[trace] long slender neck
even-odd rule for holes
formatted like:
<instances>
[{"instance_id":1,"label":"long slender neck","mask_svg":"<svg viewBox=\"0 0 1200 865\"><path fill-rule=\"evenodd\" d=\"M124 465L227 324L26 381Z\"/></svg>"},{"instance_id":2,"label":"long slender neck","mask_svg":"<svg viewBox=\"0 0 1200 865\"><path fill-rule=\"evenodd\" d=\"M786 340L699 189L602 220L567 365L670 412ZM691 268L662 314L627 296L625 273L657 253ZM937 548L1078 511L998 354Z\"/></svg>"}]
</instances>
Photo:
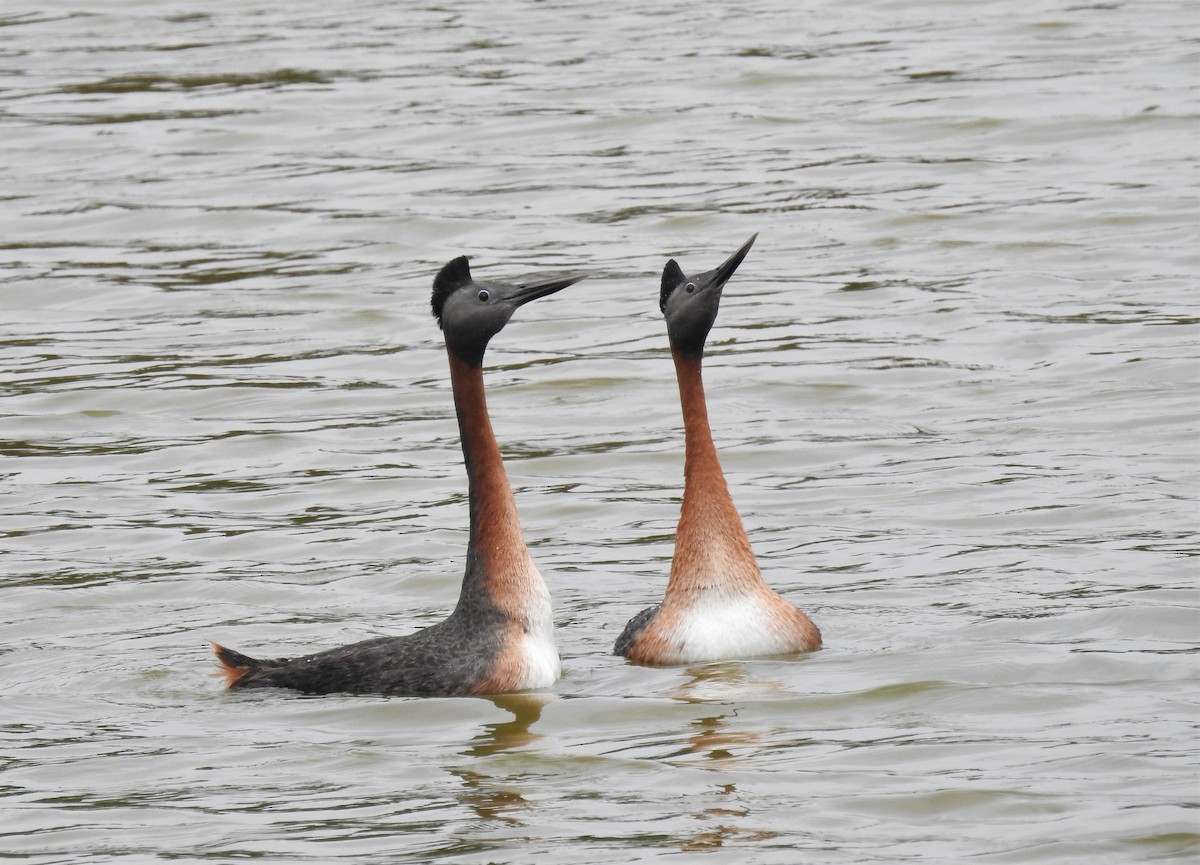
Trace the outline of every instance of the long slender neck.
<instances>
[{"instance_id":1,"label":"long slender neck","mask_svg":"<svg viewBox=\"0 0 1200 865\"><path fill-rule=\"evenodd\" d=\"M512 583L526 579L530 570L535 574L522 534L514 498L487 410L481 365L468 363L449 351L451 380L469 486L470 530L467 565L459 606L486 587L493 603L502 606Z\"/></svg>"},{"instance_id":2,"label":"long slender neck","mask_svg":"<svg viewBox=\"0 0 1200 865\"><path fill-rule=\"evenodd\" d=\"M721 468L709 425L701 369L702 355L674 351L673 355L677 374L685 432L684 491L668 588L668 592L722 586L733 588L748 581L761 581L761 576L740 517L734 504Z\"/></svg>"}]
</instances>

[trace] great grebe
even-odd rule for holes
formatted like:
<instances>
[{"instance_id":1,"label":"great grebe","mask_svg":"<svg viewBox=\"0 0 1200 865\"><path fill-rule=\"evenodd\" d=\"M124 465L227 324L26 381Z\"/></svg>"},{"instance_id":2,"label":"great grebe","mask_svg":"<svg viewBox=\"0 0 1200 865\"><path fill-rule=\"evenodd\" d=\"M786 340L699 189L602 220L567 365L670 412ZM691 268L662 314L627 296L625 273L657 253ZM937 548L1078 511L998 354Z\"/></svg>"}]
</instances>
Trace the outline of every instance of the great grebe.
<instances>
[{"instance_id":1,"label":"great grebe","mask_svg":"<svg viewBox=\"0 0 1200 865\"><path fill-rule=\"evenodd\" d=\"M487 411L482 366L488 341L502 329L519 306L558 291L580 280L582 276L557 277L523 284L473 281L466 256L446 264L434 280L432 308L445 337L455 406L468 479L470 532L461 594L454 610L444 621L404 636L382 637L295 658L259 660L213 644L230 689L273 687L288 688L311 694L344 692L434 696L497 694L550 687L560 675L560 663L554 639L550 596L524 542L513 495Z\"/></svg>"},{"instance_id":2,"label":"great grebe","mask_svg":"<svg viewBox=\"0 0 1200 865\"><path fill-rule=\"evenodd\" d=\"M779 596L763 578L721 468L709 425L701 371L705 341L716 319L723 288L755 242L756 234L716 269L688 278L672 258L663 269L659 306L665 317L681 400L685 435L684 490L672 564L663 602L632 617L615 644L614 653L644 664L663 665L786 654L819 649L822 636L807 615Z\"/></svg>"}]
</instances>

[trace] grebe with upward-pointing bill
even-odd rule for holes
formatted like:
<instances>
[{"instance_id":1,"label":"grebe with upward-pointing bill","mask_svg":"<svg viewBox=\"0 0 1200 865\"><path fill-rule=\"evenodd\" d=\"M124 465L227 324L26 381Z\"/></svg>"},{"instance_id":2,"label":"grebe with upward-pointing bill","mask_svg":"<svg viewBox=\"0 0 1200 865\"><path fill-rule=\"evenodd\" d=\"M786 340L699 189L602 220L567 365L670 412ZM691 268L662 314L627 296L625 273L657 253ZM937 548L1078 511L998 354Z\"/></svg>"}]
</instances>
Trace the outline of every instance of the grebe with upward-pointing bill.
<instances>
[{"instance_id":1,"label":"grebe with upward-pointing bill","mask_svg":"<svg viewBox=\"0 0 1200 865\"><path fill-rule=\"evenodd\" d=\"M445 336L455 406L468 479L470 532L463 580L458 603L447 619L408 635L378 638L295 658L259 660L213 644L230 689L280 687L311 694L352 693L440 696L497 694L550 687L560 675L560 662L554 639L549 592L523 540L514 499L486 407L482 363L488 340L502 329L518 306L570 286L584 276L557 277L519 285L473 281L466 256L448 262L435 279L431 307Z\"/></svg>"},{"instance_id":2,"label":"grebe with upward-pointing bill","mask_svg":"<svg viewBox=\"0 0 1200 865\"><path fill-rule=\"evenodd\" d=\"M778 595L764 580L722 472L709 426L701 370L705 341L716 319L723 288L755 242L756 234L718 268L689 278L672 258L663 269L659 304L666 320L671 351L677 375L685 432L685 484L668 583L663 602L632 617L616 642L613 653L643 664L666 665L795 653L820 649L822 636L807 615Z\"/></svg>"}]
</instances>

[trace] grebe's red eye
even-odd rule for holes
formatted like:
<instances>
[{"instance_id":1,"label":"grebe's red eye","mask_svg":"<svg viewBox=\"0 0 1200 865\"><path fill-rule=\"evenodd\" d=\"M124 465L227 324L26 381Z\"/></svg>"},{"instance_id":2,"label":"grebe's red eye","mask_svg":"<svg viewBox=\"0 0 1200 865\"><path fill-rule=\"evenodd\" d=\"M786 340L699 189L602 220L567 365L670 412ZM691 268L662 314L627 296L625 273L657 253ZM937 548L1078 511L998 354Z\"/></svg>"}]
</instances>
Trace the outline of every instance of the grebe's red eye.
<instances>
[{"instance_id":1,"label":"grebe's red eye","mask_svg":"<svg viewBox=\"0 0 1200 865\"><path fill-rule=\"evenodd\" d=\"M489 292L485 289L481 289L477 295L478 300L485 302L489 300L490 296Z\"/></svg>"},{"instance_id":2,"label":"grebe's red eye","mask_svg":"<svg viewBox=\"0 0 1200 865\"><path fill-rule=\"evenodd\" d=\"M685 286L685 290L688 294L693 293L696 289L696 285L692 282L688 282Z\"/></svg>"}]
</instances>

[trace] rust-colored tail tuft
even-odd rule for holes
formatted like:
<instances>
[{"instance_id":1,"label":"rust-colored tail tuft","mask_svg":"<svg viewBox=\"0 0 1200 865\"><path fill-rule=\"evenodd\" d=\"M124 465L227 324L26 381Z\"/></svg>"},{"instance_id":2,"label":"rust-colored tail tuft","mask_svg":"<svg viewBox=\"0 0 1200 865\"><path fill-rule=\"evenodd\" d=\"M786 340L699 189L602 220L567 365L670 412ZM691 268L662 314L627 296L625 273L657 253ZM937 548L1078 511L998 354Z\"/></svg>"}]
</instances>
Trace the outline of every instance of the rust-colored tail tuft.
<instances>
[{"instance_id":1,"label":"rust-colored tail tuft","mask_svg":"<svg viewBox=\"0 0 1200 865\"><path fill-rule=\"evenodd\" d=\"M212 642L212 648L221 667L221 673L225 676L227 689L231 689L237 686L241 680L259 666L259 661Z\"/></svg>"}]
</instances>

